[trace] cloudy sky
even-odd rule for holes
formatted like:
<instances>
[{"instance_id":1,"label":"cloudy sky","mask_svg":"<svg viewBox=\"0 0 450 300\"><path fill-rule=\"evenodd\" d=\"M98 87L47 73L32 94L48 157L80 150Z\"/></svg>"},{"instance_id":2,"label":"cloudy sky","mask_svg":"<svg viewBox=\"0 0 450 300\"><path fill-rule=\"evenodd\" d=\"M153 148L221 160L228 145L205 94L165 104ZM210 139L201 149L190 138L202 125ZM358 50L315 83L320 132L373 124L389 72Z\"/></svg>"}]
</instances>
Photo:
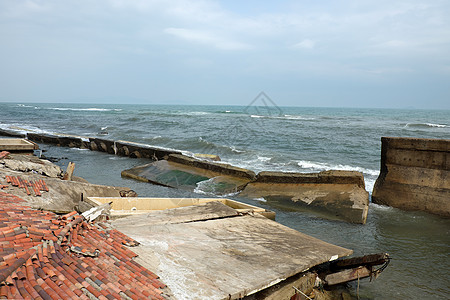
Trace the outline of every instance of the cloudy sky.
<instances>
[{"instance_id":1,"label":"cloudy sky","mask_svg":"<svg viewBox=\"0 0 450 300\"><path fill-rule=\"evenodd\" d=\"M264 91L279 105L303 106L425 108L450 109L450 0L438 0L295 1L145 0L44 0L0 0L0 101L37 102L155 103L247 105L259 92Z\"/></svg>"}]
</instances>

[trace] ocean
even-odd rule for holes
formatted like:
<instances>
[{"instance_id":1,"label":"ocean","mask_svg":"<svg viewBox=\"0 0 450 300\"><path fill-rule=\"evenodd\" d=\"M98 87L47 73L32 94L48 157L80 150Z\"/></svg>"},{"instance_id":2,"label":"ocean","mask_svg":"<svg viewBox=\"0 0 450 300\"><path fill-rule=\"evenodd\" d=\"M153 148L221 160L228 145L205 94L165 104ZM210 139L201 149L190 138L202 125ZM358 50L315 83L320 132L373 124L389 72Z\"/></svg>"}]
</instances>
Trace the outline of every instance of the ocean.
<instances>
[{"instance_id":1,"label":"ocean","mask_svg":"<svg viewBox=\"0 0 450 300\"><path fill-rule=\"evenodd\" d=\"M190 153L216 154L225 162L256 171L316 172L333 169L359 171L364 174L366 189L371 193L380 168L381 137L386 136L450 139L450 110L444 110L286 107L281 107L265 99L242 106L157 105L6 103L1 103L0 128L49 133L60 133L129 141L181 150ZM359 293L361 299L450 299L450 250L450 220L420 212L408 212L371 203L367 223L360 225L324 219L309 212L286 211L270 206L262 200L241 198L237 195L227 195L227 197L268 208L276 212L276 220L285 225L328 242L352 249L356 255L386 252L392 256L392 262L376 281L363 280L360 284ZM75 175L83 177L92 183L132 187L140 196L157 197L188 197L211 196L201 185L193 192L176 190L123 178L119 175L122 170L150 162L146 159L133 159L80 149L60 148L49 145L40 145L44 155L53 159L64 169L69 161L76 162ZM356 294L356 283L351 284Z\"/></svg>"}]
</instances>

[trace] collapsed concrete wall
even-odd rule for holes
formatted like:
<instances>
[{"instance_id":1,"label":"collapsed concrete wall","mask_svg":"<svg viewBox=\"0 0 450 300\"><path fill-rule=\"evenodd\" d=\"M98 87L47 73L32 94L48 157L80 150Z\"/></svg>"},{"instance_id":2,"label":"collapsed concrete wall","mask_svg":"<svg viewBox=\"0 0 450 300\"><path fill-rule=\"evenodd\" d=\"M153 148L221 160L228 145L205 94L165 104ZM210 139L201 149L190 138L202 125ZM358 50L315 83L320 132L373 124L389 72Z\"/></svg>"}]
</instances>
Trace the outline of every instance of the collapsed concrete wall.
<instances>
[{"instance_id":1,"label":"collapsed concrete wall","mask_svg":"<svg viewBox=\"0 0 450 300\"><path fill-rule=\"evenodd\" d=\"M381 158L381 172L375 184L372 197L372 202L407 210L417 210L424 211L438 215L450 217L450 140L410 138L392 137L382 137Z\"/></svg>"},{"instance_id":2,"label":"collapsed concrete wall","mask_svg":"<svg viewBox=\"0 0 450 300\"><path fill-rule=\"evenodd\" d=\"M217 163L207 160L202 160L179 154L170 154L166 160L159 160L152 163L122 171L122 176L133 178L139 180L169 187L191 190L195 190L200 184L210 193L218 195L222 195L241 191L247 183L255 179L256 176L254 172L249 170L222 163Z\"/></svg>"},{"instance_id":3,"label":"collapsed concrete wall","mask_svg":"<svg viewBox=\"0 0 450 300\"><path fill-rule=\"evenodd\" d=\"M128 177L165 186L193 190L199 189L203 192L219 195L230 193L240 192L239 196L254 199L263 198L271 205L297 210L310 210L323 216L329 218L344 220L354 223L366 223L369 201L368 193L365 188L363 175L359 172L347 171L329 171L308 174L302 173L268 172L262 172L257 175L252 171L226 164L202 160L182 155L169 155L168 159L155 162L123 171L122 176Z\"/></svg>"},{"instance_id":4,"label":"collapsed concrete wall","mask_svg":"<svg viewBox=\"0 0 450 300\"><path fill-rule=\"evenodd\" d=\"M27 132L28 139L40 143L53 144L59 146L83 148L121 156L154 159L153 163L123 171L121 175L144 181L169 187L189 189L193 190L197 188L203 192L219 195L243 191L242 196L253 198L263 198L268 202L295 209L310 209L323 212L328 216L356 223L365 223L368 209L368 194L364 188L364 182L362 174L357 172L324 172L313 174L270 172L261 172L257 177L253 171L205 159L198 159L184 155L180 151L136 143L61 134L56 135ZM4 132L0 129L0 136ZM12 134L9 130L6 134Z\"/></svg>"},{"instance_id":5,"label":"collapsed concrete wall","mask_svg":"<svg viewBox=\"0 0 450 300\"><path fill-rule=\"evenodd\" d=\"M258 174L256 180L248 184L240 194L240 196L256 199L264 199L268 204L288 209L310 211L328 218L343 220L354 223L366 224L369 205L369 197L368 193L365 189L364 179L362 173L351 171L326 171L318 173L295 173L273 172L262 172Z\"/></svg>"},{"instance_id":6,"label":"collapsed concrete wall","mask_svg":"<svg viewBox=\"0 0 450 300\"><path fill-rule=\"evenodd\" d=\"M117 141L105 139L81 136L62 134L48 134L32 132L23 133L10 130L0 129L0 136L6 136L26 138L34 142L39 143L52 144L60 147L64 147L85 149L89 149L93 151L105 152L114 155L125 156L133 158L149 158L155 160L167 159L170 154L181 154L181 151L126 141Z\"/></svg>"}]
</instances>

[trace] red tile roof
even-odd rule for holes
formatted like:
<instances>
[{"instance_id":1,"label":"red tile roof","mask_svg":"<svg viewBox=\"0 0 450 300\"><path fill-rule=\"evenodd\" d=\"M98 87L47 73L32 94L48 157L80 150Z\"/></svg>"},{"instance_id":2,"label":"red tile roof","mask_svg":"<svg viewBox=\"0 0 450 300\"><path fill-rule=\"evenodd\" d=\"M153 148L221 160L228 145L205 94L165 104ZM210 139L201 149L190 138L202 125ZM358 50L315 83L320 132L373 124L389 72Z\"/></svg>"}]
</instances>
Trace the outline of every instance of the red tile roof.
<instances>
[{"instance_id":1,"label":"red tile roof","mask_svg":"<svg viewBox=\"0 0 450 300\"><path fill-rule=\"evenodd\" d=\"M126 247L135 246L139 243L114 229L110 229L105 223L89 223L80 215L75 212L60 216L50 212L33 209L25 205L23 200L13 195L0 191L0 299L69 299L77 298L84 299L165 299L161 289L165 287L155 274L140 265L133 260L137 255Z\"/></svg>"}]
</instances>

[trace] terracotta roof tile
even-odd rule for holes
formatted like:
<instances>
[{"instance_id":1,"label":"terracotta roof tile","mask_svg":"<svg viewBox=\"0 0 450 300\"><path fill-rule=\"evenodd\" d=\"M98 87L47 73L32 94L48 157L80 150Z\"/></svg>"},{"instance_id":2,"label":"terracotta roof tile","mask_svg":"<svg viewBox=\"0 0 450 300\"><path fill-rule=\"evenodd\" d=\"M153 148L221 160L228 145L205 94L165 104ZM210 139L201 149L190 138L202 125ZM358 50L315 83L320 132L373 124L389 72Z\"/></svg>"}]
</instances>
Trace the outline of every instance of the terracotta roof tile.
<instances>
[{"instance_id":1,"label":"terracotta roof tile","mask_svg":"<svg viewBox=\"0 0 450 300\"><path fill-rule=\"evenodd\" d=\"M35 210L25 205L22 199L10 194L0 191L0 298L35 299L87 299L94 297L101 299L165 299L162 290L165 286L154 273L146 269L133 260L137 255L127 247L140 244L118 231L110 228L104 223L87 223L83 217L74 212L61 216L50 212ZM10 182L26 186L34 183L10 177ZM44 191L44 184L34 182L35 186Z\"/></svg>"}]
</instances>

